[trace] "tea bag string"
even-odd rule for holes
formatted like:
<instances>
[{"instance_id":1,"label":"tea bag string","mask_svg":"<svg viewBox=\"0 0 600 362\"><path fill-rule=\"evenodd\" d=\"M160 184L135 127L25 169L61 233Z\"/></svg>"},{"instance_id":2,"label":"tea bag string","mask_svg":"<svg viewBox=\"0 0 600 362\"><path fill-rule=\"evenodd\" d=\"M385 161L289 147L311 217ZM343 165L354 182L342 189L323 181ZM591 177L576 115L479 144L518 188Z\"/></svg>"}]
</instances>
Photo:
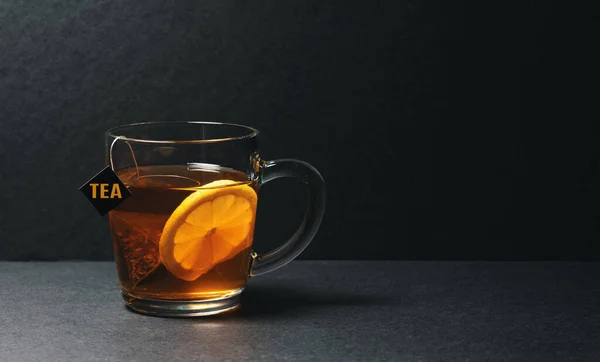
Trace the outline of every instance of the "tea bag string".
<instances>
[{"instance_id":1,"label":"tea bag string","mask_svg":"<svg viewBox=\"0 0 600 362\"><path fill-rule=\"evenodd\" d=\"M109 150L109 157L110 165L112 170L115 171L112 153L113 152L113 148L117 141L124 138L123 136L117 136L112 142L110 147ZM125 139L124 141L130 149L131 153L135 166L137 178L139 179L140 177L138 165L133 149L129 142L128 143Z\"/></svg>"},{"instance_id":2,"label":"tea bag string","mask_svg":"<svg viewBox=\"0 0 600 362\"><path fill-rule=\"evenodd\" d=\"M155 174L151 175L141 176L140 175L138 164L135 155L134 151L130 143L122 136L117 136L112 142L109 151L109 158L111 169L115 171L114 163L112 155L113 149L114 146L119 139L122 139L128 146L130 150L135 166L137 180L146 177L166 177L184 179L191 181L195 184L194 187L201 186L201 183L197 180L185 176L175 175L169 175Z\"/></svg>"}]
</instances>

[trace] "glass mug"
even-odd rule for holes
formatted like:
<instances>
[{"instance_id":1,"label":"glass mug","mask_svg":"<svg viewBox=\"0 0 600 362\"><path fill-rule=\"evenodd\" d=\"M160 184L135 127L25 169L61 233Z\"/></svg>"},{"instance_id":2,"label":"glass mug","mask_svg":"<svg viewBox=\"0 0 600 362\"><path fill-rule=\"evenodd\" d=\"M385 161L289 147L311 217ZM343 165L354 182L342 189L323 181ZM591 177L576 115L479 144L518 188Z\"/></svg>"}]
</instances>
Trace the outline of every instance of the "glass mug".
<instances>
[{"instance_id":1,"label":"glass mug","mask_svg":"<svg viewBox=\"0 0 600 362\"><path fill-rule=\"evenodd\" d=\"M106 161L131 192L131 196L108 214L117 270L123 298L130 309L141 313L160 316L200 316L220 313L237 308L248 278L272 271L290 262L306 248L317 232L325 210L325 184L319 172L306 162L290 159L264 161L259 157L257 145L258 130L241 125L210 122L148 122L115 127L106 132ZM279 177L294 177L307 185L309 193L308 207L303 221L293 236L277 249L263 255L258 255L252 251L258 187Z\"/></svg>"}]
</instances>

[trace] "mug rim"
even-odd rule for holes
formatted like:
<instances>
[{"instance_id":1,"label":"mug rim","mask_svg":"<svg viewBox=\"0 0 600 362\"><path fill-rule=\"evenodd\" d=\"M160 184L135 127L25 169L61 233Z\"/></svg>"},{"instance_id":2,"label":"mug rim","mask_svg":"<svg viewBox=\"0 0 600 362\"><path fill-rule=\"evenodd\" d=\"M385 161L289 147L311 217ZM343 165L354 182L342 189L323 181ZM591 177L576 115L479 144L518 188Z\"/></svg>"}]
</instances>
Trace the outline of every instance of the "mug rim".
<instances>
[{"instance_id":1,"label":"mug rim","mask_svg":"<svg viewBox=\"0 0 600 362\"><path fill-rule=\"evenodd\" d=\"M200 144L224 142L254 138L258 136L259 132L258 130L252 127L234 123L214 121L149 121L147 122L140 122L116 126L105 131L105 136L133 142L145 143L168 144ZM142 139L133 137L129 137L122 135L118 135L116 132L123 129L140 127L144 126L173 125L178 125L203 125L224 126L235 127L243 129L249 132L240 136L202 139L197 139L193 138L180 140L164 140Z\"/></svg>"}]
</instances>

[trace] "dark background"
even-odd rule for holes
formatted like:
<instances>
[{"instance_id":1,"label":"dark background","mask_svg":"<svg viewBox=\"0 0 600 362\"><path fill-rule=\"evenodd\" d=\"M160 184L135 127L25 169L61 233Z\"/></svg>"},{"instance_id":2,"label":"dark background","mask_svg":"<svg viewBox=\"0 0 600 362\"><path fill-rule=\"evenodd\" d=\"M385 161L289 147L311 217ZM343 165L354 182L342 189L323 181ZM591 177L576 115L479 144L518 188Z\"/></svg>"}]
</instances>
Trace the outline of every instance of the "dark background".
<instances>
[{"instance_id":1,"label":"dark background","mask_svg":"<svg viewBox=\"0 0 600 362\"><path fill-rule=\"evenodd\" d=\"M135 0L27 1L9 0L0 2L0 260L112 259L106 218L99 217L77 188L104 166L103 131L112 126L146 120L228 120L260 128L262 158L294 157L310 162L321 171L328 185L328 208L321 229L302 259L600 259L599 175L597 34L588 9L553 5L546 1L499 2L383 1L241 1ZM300 220L304 203L302 186L290 181L277 181L261 189L256 238L257 249L262 252L284 241Z\"/></svg>"}]
</instances>

